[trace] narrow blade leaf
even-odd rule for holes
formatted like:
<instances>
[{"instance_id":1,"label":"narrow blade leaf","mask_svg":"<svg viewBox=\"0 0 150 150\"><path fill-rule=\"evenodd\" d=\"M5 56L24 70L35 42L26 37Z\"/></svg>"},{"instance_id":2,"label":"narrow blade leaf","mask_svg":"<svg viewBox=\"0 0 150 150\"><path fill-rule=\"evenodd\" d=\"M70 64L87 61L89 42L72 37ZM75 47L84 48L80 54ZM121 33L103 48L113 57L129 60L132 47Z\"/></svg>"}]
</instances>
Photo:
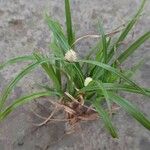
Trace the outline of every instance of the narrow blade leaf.
<instances>
[{"instance_id":1,"label":"narrow blade leaf","mask_svg":"<svg viewBox=\"0 0 150 150\"><path fill-rule=\"evenodd\" d=\"M118 43L124 40L128 34L129 32L135 24L139 18L141 13L142 13L144 6L147 0L142 0L141 6L139 8L137 12L133 18L128 24L121 34L119 38L117 43Z\"/></svg>"},{"instance_id":2,"label":"narrow blade leaf","mask_svg":"<svg viewBox=\"0 0 150 150\"><path fill-rule=\"evenodd\" d=\"M106 129L109 131L113 138L117 138L118 136L116 130L113 126L110 118L109 117L108 113L105 111L97 101L93 102L93 105L98 113L99 113L100 117L101 115L104 122Z\"/></svg>"},{"instance_id":3,"label":"narrow blade leaf","mask_svg":"<svg viewBox=\"0 0 150 150\"><path fill-rule=\"evenodd\" d=\"M150 38L150 31L146 33L137 40L126 50L114 61L116 62L117 61L121 64L122 63L136 50L138 50L136 49L144 43L144 42Z\"/></svg>"},{"instance_id":4,"label":"narrow blade leaf","mask_svg":"<svg viewBox=\"0 0 150 150\"><path fill-rule=\"evenodd\" d=\"M122 107L132 116L140 123L146 128L149 130L150 130L150 120L145 117L143 113L139 111L139 109L132 105L130 102L123 98L112 93L109 93L109 96L111 100Z\"/></svg>"},{"instance_id":5,"label":"narrow blade leaf","mask_svg":"<svg viewBox=\"0 0 150 150\"><path fill-rule=\"evenodd\" d=\"M54 21L47 15L45 17L47 23L49 27L52 31L55 38L61 47L62 47L64 55L68 50L72 49L71 48L68 43L67 38L66 38L60 25L58 22Z\"/></svg>"},{"instance_id":6,"label":"narrow blade leaf","mask_svg":"<svg viewBox=\"0 0 150 150\"><path fill-rule=\"evenodd\" d=\"M115 74L120 77L126 81L131 85L138 89L143 93L145 94L145 91L141 88L135 83L129 79L116 69L106 64L95 61L89 60L78 60L79 62L83 62L98 66L103 68Z\"/></svg>"},{"instance_id":7,"label":"narrow blade leaf","mask_svg":"<svg viewBox=\"0 0 150 150\"><path fill-rule=\"evenodd\" d=\"M0 101L0 113L6 100L13 88L18 82L19 80L20 82L20 78L21 79L27 74L31 72L31 70L32 70L40 64L37 62L35 63L30 65L18 74L16 78L9 83L9 84L5 89L2 94Z\"/></svg>"},{"instance_id":8,"label":"narrow blade leaf","mask_svg":"<svg viewBox=\"0 0 150 150\"><path fill-rule=\"evenodd\" d=\"M52 92L48 91L50 92L42 92L34 93L30 95L22 97L16 100L2 112L0 114L0 121L4 119L8 115L15 109L20 106L30 101L40 97L47 96L57 95L57 93Z\"/></svg>"},{"instance_id":9,"label":"narrow blade leaf","mask_svg":"<svg viewBox=\"0 0 150 150\"><path fill-rule=\"evenodd\" d=\"M147 0L142 0L141 6L139 8L137 12L134 16L132 20L128 23L126 27L123 31L114 45L110 51L108 57L107 62L109 62L113 56L114 52L114 49L119 47L119 43L123 41L126 37L135 24L139 18L143 10L145 4Z\"/></svg>"},{"instance_id":10,"label":"narrow blade leaf","mask_svg":"<svg viewBox=\"0 0 150 150\"><path fill-rule=\"evenodd\" d=\"M4 63L0 65L0 70L9 65L11 65L18 62L29 61L35 61L35 58L32 56L21 56L19 57L18 57L11 59L6 62L4 62Z\"/></svg>"},{"instance_id":11,"label":"narrow blade leaf","mask_svg":"<svg viewBox=\"0 0 150 150\"><path fill-rule=\"evenodd\" d=\"M72 27L71 11L70 8L70 0L65 0L65 8L66 20L67 32L68 42L70 46L74 43L74 35Z\"/></svg>"}]
</instances>

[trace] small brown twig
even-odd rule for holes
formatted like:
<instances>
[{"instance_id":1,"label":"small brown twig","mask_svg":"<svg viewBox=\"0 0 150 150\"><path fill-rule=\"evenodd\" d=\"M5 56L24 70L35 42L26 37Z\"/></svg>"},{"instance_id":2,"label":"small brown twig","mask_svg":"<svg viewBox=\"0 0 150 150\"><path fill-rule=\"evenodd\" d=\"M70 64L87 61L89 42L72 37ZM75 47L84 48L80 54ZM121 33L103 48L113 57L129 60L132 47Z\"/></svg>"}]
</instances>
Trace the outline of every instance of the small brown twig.
<instances>
[{"instance_id":1,"label":"small brown twig","mask_svg":"<svg viewBox=\"0 0 150 150\"><path fill-rule=\"evenodd\" d=\"M98 34L88 34L83 36L82 36L77 39L76 40L71 46L72 47L73 46L80 41L87 38L99 38L102 36ZM115 30L111 32L106 34L106 37L110 37L113 36L113 35L118 33L124 29L118 29L120 30Z\"/></svg>"}]
</instances>

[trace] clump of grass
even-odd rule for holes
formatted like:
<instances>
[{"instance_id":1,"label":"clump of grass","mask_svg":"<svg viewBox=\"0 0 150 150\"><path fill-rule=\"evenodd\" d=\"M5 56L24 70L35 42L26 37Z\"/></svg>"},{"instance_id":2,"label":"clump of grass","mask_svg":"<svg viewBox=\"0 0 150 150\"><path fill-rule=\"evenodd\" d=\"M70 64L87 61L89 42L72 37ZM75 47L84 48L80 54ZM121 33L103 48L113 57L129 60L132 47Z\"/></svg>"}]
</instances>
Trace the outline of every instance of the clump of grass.
<instances>
[{"instance_id":1,"label":"clump of grass","mask_svg":"<svg viewBox=\"0 0 150 150\"><path fill-rule=\"evenodd\" d=\"M106 128L114 138L118 137L116 129L112 122L112 114L115 110L117 106L121 107L137 120L142 125L150 131L150 122L141 111L130 102L118 94L121 91L144 95L150 97L150 89L145 88L140 86L130 79L136 69L138 68L139 64L131 68L131 70L126 71L121 66L133 53L136 50L147 40L150 38L150 31L145 33L130 45L118 56L116 56L116 52L131 30L139 18L144 7L146 0L143 0L140 7L134 17L127 24L123 30L116 30L109 34L105 33L102 21L98 23L99 25L98 29L99 33L98 35L86 35L76 40L72 25L70 6L69 0L65 0L66 22L66 26L67 32L65 33L60 24L46 14L45 19L52 33L52 39L50 45L50 49L54 55L49 57L35 51L32 56L21 56L10 60L0 65L0 69L17 62L28 61L32 61L32 64L29 65L24 69L6 86L1 95L0 102L0 121L6 118L8 114L9 114L18 107L34 99L45 96L49 97L52 96L56 96L60 101L50 101L58 108L63 108L69 116L67 118L70 123L74 123L83 120L96 119L99 115L102 119ZM29 95L25 96L13 101L9 106L5 107L5 103L7 100L13 89L20 80L26 75L39 66L40 65L54 85L49 86L49 87L42 85L43 90L36 93L32 93ZM94 38L98 38L98 42L83 59L79 59L75 51L75 44L79 41L87 37ZM113 35L117 33L121 34L114 43L113 36ZM51 119L52 115L42 123L39 125L42 125ZM65 83L61 81L65 78Z\"/></svg>"}]
</instances>

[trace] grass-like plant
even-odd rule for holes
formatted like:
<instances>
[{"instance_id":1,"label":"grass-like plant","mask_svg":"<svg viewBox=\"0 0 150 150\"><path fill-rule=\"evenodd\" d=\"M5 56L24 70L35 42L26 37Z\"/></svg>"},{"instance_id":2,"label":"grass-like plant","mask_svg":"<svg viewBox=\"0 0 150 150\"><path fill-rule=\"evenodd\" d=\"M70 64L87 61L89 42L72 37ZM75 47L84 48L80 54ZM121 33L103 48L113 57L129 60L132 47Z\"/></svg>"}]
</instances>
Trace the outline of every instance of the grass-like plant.
<instances>
[{"instance_id":1,"label":"grass-like plant","mask_svg":"<svg viewBox=\"0 0 150 150\"><path fill-rule=\"evenodd\" d=\"M147 40L150 38L150 31L145 33L131 44L120 54L116 55L116 53L135 24L139 18L144 7L146 0L143 0L139 9L132 19L126 24L122 30L115 30L112 32L106 34L101 20L98 24L99 35L89 35L76 39L72 24L70 5L69 0L65 0L66 28L66 34L59 23L46 14L45 19L52 33L52 39L50 45L50 49L53 55L49 56L36 52L29 56L22 56L8 60L8 61L0 65L0 69L18 62L29 61L33 62L20 72L5 88L1 94L0 101L0 121L1 121L16 108L34 99L45 96L49 97L54 96L58 97L58 101L50 101L54 104L63 108L68 114L68 120L75 118L76 122L86 118L92 114L99 114L103 121L106 128L114 138L118 137L116 129L113 125L111 120L114 109L114 105L121 107L137 120L142 125L150 131L150 122L140 110L127 100L119 95L119 92L123 92L123 91L131 93L141 94L150 97L150 89L145 88L138 85L130 79L134 72L139 67L139 63L126 71L121 66L128 58L136 50ZM22 78L33 70L41 66L49 78L52 82L51 86L42 85L43 90L39 92L28 95L15 100L8 106L4 106L13 89ZM93 38L97 38L98 42L84 58L80 59L75 51L75 44L86 37ZM117 38L113 38L115 33L120 34Z\"/></svg>"}]
</instances>

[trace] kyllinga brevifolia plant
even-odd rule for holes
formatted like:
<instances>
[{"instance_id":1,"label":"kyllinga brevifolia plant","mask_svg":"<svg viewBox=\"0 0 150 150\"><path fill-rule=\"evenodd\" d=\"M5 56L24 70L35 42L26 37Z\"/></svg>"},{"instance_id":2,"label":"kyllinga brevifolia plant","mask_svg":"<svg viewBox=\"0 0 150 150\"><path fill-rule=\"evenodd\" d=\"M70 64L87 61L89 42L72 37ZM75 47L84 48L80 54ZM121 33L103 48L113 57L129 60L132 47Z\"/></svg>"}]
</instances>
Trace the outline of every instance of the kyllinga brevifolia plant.
<instances>
[{"instance_id":1,"label":"kyllinga brevifolia plant","mask_svg":"<svg viewBox=\"0 0 150 150\"><path fill-rule=\"evenodd\" d=\"M48 100L50 96L56 96L59 100L49 101L58 109L63 109L67 115L66 119L71 125L82 120L93 120L100 117L103 121L106 128L114 138L118 137L116 130L111 121L113 112L116 112L116 109L121 107L137 120L142 125L150 131L150 122L140 110L127 100L118 94L123 91L131 93L141 94L150 97L150 89L144 88L136 84L131 78L136 69L140 66L141 62L134 66L130 69L126 70L121 67L121 64L125 62L125 60L147 40L150 38L150 30L137 39L122 52L116 53L139 18L147 0L143 0L139 9L132 19L120 29L117 28L110 33L105 33L102 21L98 21L98 28L99 34L95 35L87 35L80 38L76 39L72 26L71 14L70 9L70 4L69 0L65 0L66 28L67 32L65 33L62 28L61 25L46 14L45 19L52 33L50 47L50 49L53 55L48 56L39 52L35 52L29 56L22 56L8 60L8 61L0 65L0 69L3 69L5 66L20 62L26 61L33 62L20 72L4 89L1 94L0 101L0 121L1 121L16 108L34 99L41 97L47 97ZM40 65L52 82L52 85L41 85L42 91L35 93L31 93L31 95L24 96L15 100L8 106L6 106L6 102L13 89L20 80L26 75L39 66ZM97 43L84 58L80 59L75 51L76 43L83 39L88 38L96 38L98 39ZM51 115L39 125L42 125L53 119L56 110L55 108ZM117 38L116 34L120 34Z\"/></svg>"}]
</instances>

